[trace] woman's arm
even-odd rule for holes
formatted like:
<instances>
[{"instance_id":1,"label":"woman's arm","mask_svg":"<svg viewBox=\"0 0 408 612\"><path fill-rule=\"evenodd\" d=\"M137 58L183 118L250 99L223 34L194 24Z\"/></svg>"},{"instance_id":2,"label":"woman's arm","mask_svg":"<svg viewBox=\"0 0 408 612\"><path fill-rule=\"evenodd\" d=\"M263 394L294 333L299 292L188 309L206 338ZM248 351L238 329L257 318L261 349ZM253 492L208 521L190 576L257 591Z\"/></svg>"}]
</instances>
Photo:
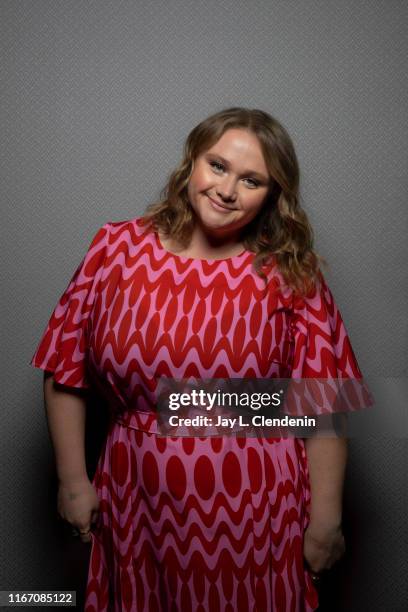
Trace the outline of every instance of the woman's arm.
<instances>
[{"instance_id":1,"label":"woman's arm","mask_svg":"<svg viewBox=\"0 0 408 612\"><path fill-rule=\"evenodd\" d=\"M344 478L347 456L347 438L312 437L305 439L305 444L308 462L311 494L310 523L334 525L340 526L342 515L342 501Z\"/></svg>"},{"instance_id":2,"label":"woman's arm","mask_svg":"<svg viewBox=\"0 0 408 612\"><path fill-rule=\"evenodd\" d=\"M44 398L49 431L54 450L57 473L59 481L58 500L58 511L62 518L66 520L84 534L80 536L83 542L88 542L92 539L89 534L91 522L96 521L99 504L99 500L95 490L87 475L85 455L85 419L86 403L84 397L78 392L66 392L55 385L52 375L46 373L44 379Z\"/></svg>"},{"instance_id":3,"label":"woman's arm","mask_svg":"<svg viewBox=\"0 0 408 612\"><path fill-rule=\"evenodd\" d=\"M305 533L304 548L304 555L312 571L319 572L324 569L328 569L343 555L345 548L344 539L341 528L342 512L342 501L344 478L347 456L347 438L310 437L305 440L305 445L308 462L311 493L310 522Z\"/></svg>"},{"instance_id":4,"label":"woman's arm","mask_svg":"<svg viewBox=\"0 0 408 612\"><path fill-rule=\"evenodd\" d=\"M85 434L85 417L86 405L85 400L81 395L65 391L55 384L52 376L46 373L44 379L44 398L49 432L53 445L55 456L56 466L59 482L66 484L87 479L84 442Z\"/></svg>"}]
</instances>

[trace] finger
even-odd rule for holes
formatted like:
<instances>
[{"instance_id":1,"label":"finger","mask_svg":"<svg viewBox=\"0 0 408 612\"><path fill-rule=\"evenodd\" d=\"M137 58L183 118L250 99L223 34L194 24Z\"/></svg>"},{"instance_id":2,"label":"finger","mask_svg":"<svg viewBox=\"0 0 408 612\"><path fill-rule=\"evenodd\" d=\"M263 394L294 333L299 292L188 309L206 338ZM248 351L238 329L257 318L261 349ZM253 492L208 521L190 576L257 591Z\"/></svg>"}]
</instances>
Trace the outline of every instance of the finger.
<instances>
[{"instance_id":1,"label":"finger","mask_svg":"<svg viewBox=\"0 0 408 612\"><path fill-rule=\"evenodd\" d=\"M89 527L85 527L87 528L81 528L79 531L80 538L82 542L87 543L91 541L91 531Z\"/></svg>"},{"instance_id":2,"label":"finger","mask_svg":"<svg viewBox=\"0 0 408 612\"><path fill-rule=\"evenodd\" d=\"M316 574L319 573L322 568L322 561L326 561L325 560L321 555L314 554L308 559L304 556L304 561L308 570L312 573Z\"/></svg>"},{"instance_id":3,"label":"finger","mask_svg":"<svg viewBox=\"0 0 408 612\"><path fill-rule=\"evenodd\" d=\"M87 532L89 533L85 535L81 535L81 542L84 543L88 543L92 542L92 539L91 532Z\"/></svg>"},{"instance_id":4,"label":"finger","mask_svg":"<svg viewBox=\"0 0 408 612\"><path fill-rule=\"evenodd\" d=\"M89 527L83 526L79 526L72 524L70 524L71 533L73 537L78 537L83 538L81 537L87 536L90 530Z\"/></svg>"},{"instance_id":5,"label":"finger","mask_svg":"<svg viewBox=\"0 0 408 612\"><path fill-rule=\"evenodd\" d=\"M313 582L313 583L317 585L319 583L320 579L321 578L319 574L315 573L311 573L311 578Z\"/></svg>"}]
</instances>

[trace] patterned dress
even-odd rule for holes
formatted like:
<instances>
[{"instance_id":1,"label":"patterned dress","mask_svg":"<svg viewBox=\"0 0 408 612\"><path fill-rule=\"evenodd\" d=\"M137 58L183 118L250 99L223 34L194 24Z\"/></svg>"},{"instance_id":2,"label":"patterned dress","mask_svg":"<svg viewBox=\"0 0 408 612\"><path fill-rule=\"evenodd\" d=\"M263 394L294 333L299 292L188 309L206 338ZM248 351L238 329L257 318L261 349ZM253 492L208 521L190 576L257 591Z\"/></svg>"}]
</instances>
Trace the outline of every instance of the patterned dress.
<instances>
[{"instance_id":1,"label":"patterned dress","mask_svg":"<svg viewBox=\"0 0 408 612\"><path fill-rule=\"evenodd\" d=\"M159 378L329 377L362 377L341 317L324 278L312 297L295 299L290 289L282 288L282 278L275 264L271 266L268 287L250 266L255 256L250 250L224 260L195 259L176 255L165 250L156 232L147 229L141 218L105 224L97 233L53 312L30 364L53 373L56 382L74 388L97 387L112 407L112 419L93 481L100 500L99 522L92 529L92 544L86 595L86 612L121 611L221 612L312 611L318 607L318 596L303 558L303 535L309 520L310 488L304 440L300 438L241 437L232 435L209 437L158 436L156 412L150 398Z\"/></svg>"}]
</instances>

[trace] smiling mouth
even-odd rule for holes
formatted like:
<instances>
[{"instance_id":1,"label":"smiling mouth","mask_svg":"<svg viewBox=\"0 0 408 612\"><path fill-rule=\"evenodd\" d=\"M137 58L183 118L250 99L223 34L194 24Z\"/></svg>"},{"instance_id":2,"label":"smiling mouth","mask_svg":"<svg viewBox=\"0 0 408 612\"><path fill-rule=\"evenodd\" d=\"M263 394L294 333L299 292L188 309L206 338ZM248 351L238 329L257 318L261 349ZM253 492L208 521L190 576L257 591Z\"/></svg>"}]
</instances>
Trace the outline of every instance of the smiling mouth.
<instances>
[{"instance_id":1,"label":"smiling mouth","mask_svg":"<svg viewBox=\"0 0 408 612\"><path fill-rule=\"evenodd\" d=\"M207 196L213 205L218 208L229 211L235 210L235 208L229 207L214 200L209 196Z\"/></svg>"}]
</instances>

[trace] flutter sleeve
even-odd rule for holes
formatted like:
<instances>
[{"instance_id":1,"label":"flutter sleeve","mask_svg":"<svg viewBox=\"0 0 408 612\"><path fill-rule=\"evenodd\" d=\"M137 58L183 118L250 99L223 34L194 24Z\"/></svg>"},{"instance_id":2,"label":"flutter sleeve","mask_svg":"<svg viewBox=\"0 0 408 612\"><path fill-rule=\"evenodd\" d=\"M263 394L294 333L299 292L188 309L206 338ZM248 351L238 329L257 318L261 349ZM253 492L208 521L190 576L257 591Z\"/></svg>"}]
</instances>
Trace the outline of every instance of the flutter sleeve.
<instances>
[{"instance_id":1,"label":"flutter sleeve","mask_svg":"<svg viewBox=\"0 0 408 612\"><path fill-rule=\"evenodd\" d=\"M66 289L60 298L50 318L36 350L31 360L30 365L53 373L54 381L67 386L77 388L88 388L90 384L87 375L86 363L88 344L88 330L89 316L94 303L97 286L102 274L106 255L109 227L107 222L95 235L85 255L73 275Z\"/></svg>"},{"instance_id":2,"label":"flutter sleeve","mask_svg":"<svg viewBox=\"0 0 408 612\"><path fill-rule=\"evenodd\" d=\"M293 394L289 394L287 404L290 413L303 414L320 414L336 412L347 412L373 405L373 400L367 387L352 347L348 333L331 291L326 282L324 277L320 272L318 282L312 292L306 297L294 296L290 330L292 357L292 381L289 389Z\"/></svg>"}]
</instances>

